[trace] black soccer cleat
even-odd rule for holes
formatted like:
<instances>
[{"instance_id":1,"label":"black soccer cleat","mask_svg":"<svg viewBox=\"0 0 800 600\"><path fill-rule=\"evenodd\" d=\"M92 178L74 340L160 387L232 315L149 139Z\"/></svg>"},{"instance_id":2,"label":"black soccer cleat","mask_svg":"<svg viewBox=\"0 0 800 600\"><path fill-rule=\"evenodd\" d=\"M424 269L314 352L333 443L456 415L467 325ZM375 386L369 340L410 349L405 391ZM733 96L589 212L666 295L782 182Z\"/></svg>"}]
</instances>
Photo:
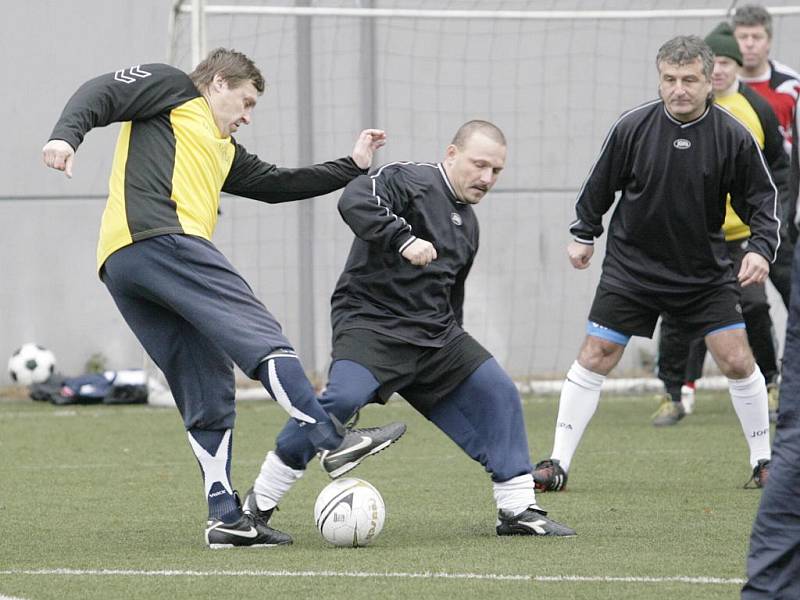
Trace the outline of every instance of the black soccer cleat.
<instances>
[{"instance_id":1,"label":"black soccer cleat","mask_svg":"<svg viewBox=\"0 0 800 600\"><path fill-rule=\"evenodd\" d=\"M762 488L767 484L769 476L770 460L768 459L759 459L757 464L753 469L751 477L744 486L745 489ZM751 483L755 485L750 486Z\"/></svg>"},{"instance_id":2,"label":"black soccer cleat","mask_svg":"<svg viewBox=\"0 0 800 600\"><path fill-rule=\"evenodd\" d=\"M572 537L577 535L574 529L554 521L546 516L547 512L534 505L517 515L503 509L499 509L496 527L497 536L521 535L565 537Z\"/></svg>"},{"instance_id":3,"label":"black soccer cleat","mask_svg":"<svg viewBox=\"0 0 800 600\"><path fill-rule=\"evenodd\" d=\"M267 510L263 510L259 509L256 501L256 497L253 486L247 491L242 504L242 509L244 513L252 515L256 521L260 521L263 525L268 526L269 521L274 511L277 510L277 506Z\"/></svg>"},{"instance_id":4,"label":"black soccer cleat","mask_svg":"<svg viewBox=\"0 0 800 600\"><path fill-rule=\"evenodd\" d=\"M567 472L562 468L558 459L546 459L537 463L532 474L534 481L534 488L538 491L546 492L547 491L563 491L566 487L568 477Z\"/></svg>"},{"instance_id":5,"label":"black soccer cleat","mask_svg":"<svg viewBox=\"0 0 800 600\"><path fill-rule=\"evenodd\" d=\"M353 469L367 457L378 453L399 439L406 432L406 424L395 422L381 427L347 430L340 446L332 450L325 450L320 453L320 462L323 468L333 480Z\"/></svg>"},{"instance_id":6,"label":"black soccer cleat","mask_svg":"<svg viewBox=\"0 0 800 600\"><path fill-rule=\"evenodd\" d=\"M219 549L237 547L268 547L292 544L292 539L289 535L269 527L259 519L249 513L244 513L240 519L234 523L227 523L214 519L208 521L205 533L206 542L210 549Z\"/></svg>"}]
</instances>

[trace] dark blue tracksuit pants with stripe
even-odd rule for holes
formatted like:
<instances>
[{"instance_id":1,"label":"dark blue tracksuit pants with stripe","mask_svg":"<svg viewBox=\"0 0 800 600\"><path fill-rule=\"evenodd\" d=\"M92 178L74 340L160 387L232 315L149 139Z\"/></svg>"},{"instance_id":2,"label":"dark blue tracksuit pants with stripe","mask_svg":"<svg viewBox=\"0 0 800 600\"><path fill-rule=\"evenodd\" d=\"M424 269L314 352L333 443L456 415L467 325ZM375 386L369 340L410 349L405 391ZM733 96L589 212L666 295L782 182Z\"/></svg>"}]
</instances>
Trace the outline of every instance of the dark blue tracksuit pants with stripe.
<instances>
[{"instance_id":1,"label":"dark blue tracksuit pants with stripe","mask_svg":"<svg viewBox=\"0 0 800 600\"><path fill-rule=\"evenodd\" d=\"M101 271L101 276L125 320L150 356L164 373L183 418L186 429L221 430L232 428L235 420L235 396L234 363L249 377L258 378L265 358L276 350L291 351L292 345L283 334L279 323L258 299L246 282L211 242L196 236L182 235L163 235L143 240L119 249L108 258ZM335 430L329 416L321 407L297 360L291 360L296 365L290 372L306 393L300 398L289 398L293 407L316 420L318 424L304 427L304 434L316 439L318 446L335 447L342 438ZM339 441L328 440L329 433Z\"/></svg>"}]
</instances>

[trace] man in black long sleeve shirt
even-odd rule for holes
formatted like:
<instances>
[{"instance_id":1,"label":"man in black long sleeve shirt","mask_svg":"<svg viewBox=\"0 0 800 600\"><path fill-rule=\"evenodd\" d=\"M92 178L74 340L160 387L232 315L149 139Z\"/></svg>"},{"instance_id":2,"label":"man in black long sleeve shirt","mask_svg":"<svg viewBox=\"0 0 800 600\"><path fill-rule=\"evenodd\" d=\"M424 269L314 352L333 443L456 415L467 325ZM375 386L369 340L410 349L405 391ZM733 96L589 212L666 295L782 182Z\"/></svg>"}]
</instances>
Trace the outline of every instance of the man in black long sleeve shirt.
<instances>
[{"instance_id":1,"label":"man in black long sleeve shirt","mask_svg":"<svg viewBox=\"0 0 800 600\"><path fill-rule=\"evenodd\" d=\"M522 409L516 386L491 355L463 329L464 283L478 248L478 225L473 208L493 186L506 161L506 140L499 128L485 121L469 121L458 130L441 163L394 162L349 183L339 202L339 211L356 236L332 298L333 358L328 384L321 398L322 406L344 422L369 402L384 402L396 391L490 473L498 512L496 527L497 535L573 536L575 531L547 518L536 502ZM245 506L266 520L288 490L302 475L315 451L291 420L279 434L275 451L268 454Z\"/></svg>"},{"instance_id":2,"label":"man in black long sleeve shirt","mask_svg":"<svg viewBox=\"0 0 800 600\"><path fill-rule=\"evenodd\" d=\"M757 485L766 481L770 452L766 384L747 343L736 279L743 286L764 283L778 246L780 222L777 216L777 192L763 156L751 134L730 113L710 102L713 55L706 42L695 36L679 36L662 45L657 57L660 98L625 113L613 126L598 158L581 190L576 207L577 219L569 228L574 238L567 251L573 267L585 270L593 254L594 239L603 233L602 216L609 210L619 190L621 197L610 222L607 247L601 278L589 316L587 336L562 388L552 458L539 462L533 474L539 488L556 491L564 488L573 455L597 406L603 381L620 359L631 335L651 337L660 312L667 313L688 328L702 332L707 346L729 382L730 395L750 448L750 462ZM750 228L751 237L738 274L734 272L722 229L728 194L732 208Z\"/></svg>"},{"instance_id":3,"label":"man in black long sleeve shirt","mask_svg":"<svg viewBox=\"0 0 800 600\"><path fill-rule=\"evenodd\" d=\"M113 163L108 201L103 215L97 254L97 269L123 316L154 362L164 373L184 421L190 444L201 467L209 510L205 538L211 548L289 544L292 538L243 513L230 481L232 434L235 418L233 362L249 377L260 380L275 400L302 426L302 435L317 449L350 449L356 460L365 458L377 443L388 445L403 433L404 425L396 424L371 432L368 445L358 430L346 433L320 405L296 355L279 324L252 292L251 288L210 241L217 218L221 190L271 203L308 198L337 190L369 168L374 150L384 144L384 132L372 129L361 132L351 156L301 169L280 169L249 153L230 136L248 122L265 81L257 67L243 54L221 48L213 51L190 75L165 64L138 65L94 78L80 87L66 105L43 152L45 164L71 176L75 152L90 129L122 121Z\"/></svg>"}]
</instances>

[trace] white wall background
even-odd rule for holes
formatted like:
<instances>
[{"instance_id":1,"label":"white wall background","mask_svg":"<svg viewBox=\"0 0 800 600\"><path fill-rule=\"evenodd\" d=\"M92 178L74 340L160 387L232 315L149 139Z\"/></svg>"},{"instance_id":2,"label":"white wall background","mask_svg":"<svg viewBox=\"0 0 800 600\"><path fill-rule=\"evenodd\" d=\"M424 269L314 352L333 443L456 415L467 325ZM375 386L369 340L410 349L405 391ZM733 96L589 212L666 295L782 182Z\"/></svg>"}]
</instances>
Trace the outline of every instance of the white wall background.
<instances>
[{"instance_id":1,"label":"white wall background","mask_svg":"<svg viewBox=\"0 0 800 600\"><path fill-rule=\"evenodd\" d=\"M305 152L319 161L347 154L359 129L374 125L387 128L391 142L379 160L438 160L457 125L473 117L496 121L508 134L511 160L495 191L479 208L482 227L481 250L467 289L466 326L517 378L563 376L579 347L601 260L588 273L571 270L564 253L576 190L589 169L607 129L619 113L654 96L656 81L654 58L658 45L676 33L708 33L719 19L526 23L511 21L456 22L381 19L375 22L374 80L367 91L373 105L365 106L362 63L363 31L359 19L317 19L312 24L311 49L313 149L298 147L297 132L307 117L299 112L296 20L292 17L250 18L213 17L208 23L209 47L228 44L249 54L260 64L270 84L250 127L237 138L268 161L285 166L297 165ZM95 244L117 125L91 133L78 152L73 180L42 166L40 152L66 100L79 84L97 74L136 64L166 60L169 0L41 2L16 3L0 22L0 43L8 77L0 102L7 130L0 148L0 362L24 341L36 341L54 350L64 373L78 374L91 354L103 353L112 369L140 365L141 350L94 272ZM304 361L309 371L325 372L329 347L328 300L351 237L337 216L334 196L315 201L310 212L299 205L273 206L225 197L216 240L304 352ZM729 1L657 1L485 2L466 0L446 3L457 8L564 9L728 8ZM313 214L311 314L304 311L297 284L301 277L297 229ZM800 16L777 20L773 56L800 68ZM618 373L635 373L654 348L650 340L634 340ZM438 2L375 1L376 7L434 7ZM776 329L781 339L786 315L773 294ZM184 36L178 66L190 67ZM355 6L360 3L330 0L313 4ZM3 369L0 384L9 383Z\"/></svg>"}]
</instances>

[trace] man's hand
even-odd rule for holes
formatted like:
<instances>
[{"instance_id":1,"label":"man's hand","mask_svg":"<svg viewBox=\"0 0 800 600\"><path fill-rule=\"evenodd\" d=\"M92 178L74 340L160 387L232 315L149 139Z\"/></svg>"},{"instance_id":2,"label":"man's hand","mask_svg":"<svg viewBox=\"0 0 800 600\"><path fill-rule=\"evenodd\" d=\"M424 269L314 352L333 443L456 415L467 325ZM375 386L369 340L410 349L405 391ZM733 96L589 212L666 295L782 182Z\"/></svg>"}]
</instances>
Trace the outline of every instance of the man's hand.
<instances>
[{"instance_id":1,"label":"man's hand","mask_svg":"<svg viewBox=\"0 0 800 600\"><path fill-rule=\"evenodd\" d=\"M367 129L362 131L357 139L351 156L357 165L362 169L368 169L372 163L374 150L375 151L386 143L386 136L385 131L377 129Z\"/></svg>"},{"instance_id":2,"label":"man's hand","mask_svg":"<svg viewBox=\"0 0 800 600\"><path fill-rule=\"evenodd\" d=\"M593 255L594 249L594 245L584 244L573 240L568 246L567 250L569 259L573 267L577 269L586 269L590 264L590 260Z\"/></svg>"},{"instance_id":3,"label":"man's hand","mask_svg":"<svg viewBox=\"0 0 800 600\"><path fill-rule=\"evenodd\" d=\"M51 140L42 148L44 162L47 166L64 172L68 178L72 178L72 165L75 153L74 149L66 141L60 140Z\"/></svg>"},{"instance_id":4,"label":"man's hand","mask_svg":"<svg viewBox=\"0 0 800 600\"><path fill-rule=\"evenodd\" d=\"M430 242L418 238L403 250L401 254L404 258L408 260L411 264L424 267L437 258L437 253L435 248Z\"/></svg>"},{"instance_id":5,"label":"man's hand","mask_svg":"<svg viewBox=\"0 0 800 600\"><path fill-rule=\"evenodd\" d=\"M764 283L769 273L769 263L764 257L757 253L753 252L747 252L743 258L738 276L738 280L741 286L745 287L752 284L759 284Z\"/></svg>"}]
</instances>

